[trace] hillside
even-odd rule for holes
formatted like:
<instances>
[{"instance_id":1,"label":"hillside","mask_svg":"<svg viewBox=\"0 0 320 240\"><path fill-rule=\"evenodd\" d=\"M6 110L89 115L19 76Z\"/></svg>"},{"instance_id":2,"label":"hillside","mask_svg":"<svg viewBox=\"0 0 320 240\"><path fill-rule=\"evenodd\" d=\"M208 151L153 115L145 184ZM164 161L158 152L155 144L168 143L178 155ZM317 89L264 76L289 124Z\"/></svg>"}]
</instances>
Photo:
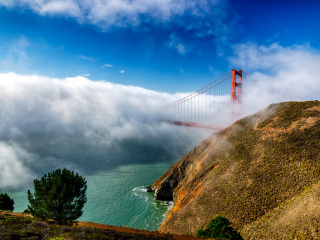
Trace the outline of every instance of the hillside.
<instances>
[{"instance_id":1,"label":"hillside","mask_svg":"<svg viewBox=\"0 0 320 240\"><path fill-rule=\"evenodd\" d=\"M86 239L95 240L93 239L102 240L121 240L125 239L140 240L195 240L200 238L184 236L170 235L162 234L158 232L144 230L125 227L112 226L110 225L87 222L79 222L73 226L62 226L55 224L52 222L44 222L32 217L31 215L23 213L15 213L0 210L0 239L13 240L78 240Z\"/></svg>"},{"instance_id":2,"label":"hillside","mask_svg":"<svg viewBox=\"0 0 320 240\"><path fill-rule=\"evenodd\" d=\"M157 199L167 200L174 199L174 205L167 215L159 231L165 233L194 235L201 226L206 226L211 219L220 215L228 218L245 239L320 239L320 104L317 100L307 102L292 102L273 104L264 110L240 120L229 127L213 135L204 141L176 163L150 187L155 193Z\"/></svg>"}]
</instances>

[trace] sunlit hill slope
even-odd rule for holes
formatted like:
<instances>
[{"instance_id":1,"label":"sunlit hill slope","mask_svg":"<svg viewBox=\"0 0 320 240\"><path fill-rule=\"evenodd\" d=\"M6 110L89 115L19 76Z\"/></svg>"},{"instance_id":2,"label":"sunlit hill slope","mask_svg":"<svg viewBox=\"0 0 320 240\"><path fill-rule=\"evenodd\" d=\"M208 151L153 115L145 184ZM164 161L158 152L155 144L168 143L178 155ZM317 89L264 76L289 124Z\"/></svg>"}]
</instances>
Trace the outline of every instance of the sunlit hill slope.
<instances>
[{"instance_id":1,"label":"sunlit hill slope","mask_svg":"<svg viewBox=\"0 0 320 240\"><path fill-rule=\"evenodd\" d=\"M158 199L169 200L173 198L175 205L168 213L159 231L174 234L188 234L195 235L197 230L202 226L206 226L211 219L220 215L228 218L245 239L320 239L320 104L318 101L292 102L273 104L262 111L242 119L225 129L212 135L175 164L150 187L155 192Z\"/></svg>"}]
</instances>

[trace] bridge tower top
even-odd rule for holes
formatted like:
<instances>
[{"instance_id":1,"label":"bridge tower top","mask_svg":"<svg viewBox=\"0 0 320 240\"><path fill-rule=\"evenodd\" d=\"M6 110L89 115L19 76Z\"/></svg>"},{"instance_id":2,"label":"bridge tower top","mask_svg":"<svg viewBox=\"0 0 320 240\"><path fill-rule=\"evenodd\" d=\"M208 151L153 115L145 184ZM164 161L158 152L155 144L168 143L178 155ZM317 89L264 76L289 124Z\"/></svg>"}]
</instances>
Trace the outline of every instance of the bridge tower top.
<instances>
[{"instance_id":1,"label":"bridge tower top","mask_svg":"<svg viewBox=\"0 0 320 240\"><path fill-rule=\"evenodd\" d=\"M241 103L242 91L242 71L241 69L237 71L238 70L232 69L232 81L231 98L231 102L236 103ZM237 82L236 76L238 76L238 80ZM239 91L236 91L237 90Z\"/></svg>"}]
</instances>

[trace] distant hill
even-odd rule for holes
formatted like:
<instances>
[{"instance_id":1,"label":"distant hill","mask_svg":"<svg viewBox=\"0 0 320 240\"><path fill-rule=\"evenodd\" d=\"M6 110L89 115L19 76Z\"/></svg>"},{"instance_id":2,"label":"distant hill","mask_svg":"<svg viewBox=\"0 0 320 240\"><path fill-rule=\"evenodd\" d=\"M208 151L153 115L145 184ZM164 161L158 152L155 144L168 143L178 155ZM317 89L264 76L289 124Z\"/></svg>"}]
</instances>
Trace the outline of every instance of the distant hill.
<instances>
[{"instance_id":1,"label":"distant hill","mask_svg":"<svg viewBox=\"0 0 320 240\"><path fill-rule=\"evenodd\" d=\"M210 220L218 215L228 218L245 239L320 239L320 104L317 100L306 102L292 102L273 104L262 111L242 119L225 129L212 135L175 164L154 183L151 187L158 199L167 200L174 199L174 205L167 215L159 231L165 233L195 235L197 230L202 226L206 226Z\"/></svg>"}]
</instances>

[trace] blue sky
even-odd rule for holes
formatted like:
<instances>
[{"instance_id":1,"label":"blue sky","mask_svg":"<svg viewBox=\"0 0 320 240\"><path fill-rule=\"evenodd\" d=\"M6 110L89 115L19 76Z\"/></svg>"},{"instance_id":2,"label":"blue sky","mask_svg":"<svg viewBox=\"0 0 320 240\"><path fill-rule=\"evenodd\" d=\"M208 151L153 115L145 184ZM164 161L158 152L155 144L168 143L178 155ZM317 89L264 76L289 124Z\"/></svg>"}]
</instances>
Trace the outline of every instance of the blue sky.
<instances>
[{"instance_id":1,"label":"blue sky","mask_svg":"<svg viewBox=\"0 0 320 240\"><path fill-rule=\"evenodd\" d=\"M55 78L75 77L81 75L93 80L103 80L126 85L132 85L162 92L189 92L197 89L210 82L232 68L242 68L248 72L261 71L265 73L272 69L248 66L239 60L239 51L244 45L259 49L263 46L271 51L270 46L277 44L279 48L296 48L300 46L306 48L305 52L316 54L320 46L319 12L320 2L315 0L300 1L208 0L193 1L189 0L81 0L33 0L0 0L0 72L14 72L20 74L37 74Z\"/></svg>"},{"instance_id":2,"label":"blue sky","mask_svg":"<svg viewBox=\"0 0 320 240\"><path fill-rule=\"evenodd\" d=\"M230 58L234 57L235 45L249 43L268 46L275 42L284 47L307 44L316 49L320 48L319 10L320 6L319 1L256 1L251 0L235 1L194 1L172 0L161 1L151 0L136 0L132 1L118 0L81 1L75 0L60 1L56 0L47 1L39 0L35 1L19 0L10 1L0 0L0 37L1 45L0 50L1 72L13 71L22 74L37 74L59 78L83 75L92 80L104 80L116 83L139 86L157 91L174 92L186 92L194 90L209 82L234 67L241 67L231 63Z\"/></svg>"}]
</instances>

